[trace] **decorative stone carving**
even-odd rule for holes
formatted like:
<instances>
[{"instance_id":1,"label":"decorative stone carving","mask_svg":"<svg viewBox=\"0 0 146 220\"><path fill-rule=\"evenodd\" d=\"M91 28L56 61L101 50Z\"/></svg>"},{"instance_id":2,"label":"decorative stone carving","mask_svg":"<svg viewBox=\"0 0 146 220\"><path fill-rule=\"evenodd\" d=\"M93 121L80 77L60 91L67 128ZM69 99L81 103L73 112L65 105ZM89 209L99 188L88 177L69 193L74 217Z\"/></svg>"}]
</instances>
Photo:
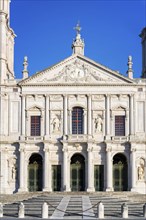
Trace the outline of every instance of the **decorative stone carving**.
<instances>
[{"instance_id":1,"label":"decorative stone carving","mask_svg":"<svg viewBox=\"0 0 146 220\"><path fill-rule=\"evenodd\" d=\"M95 133L97 133L98 131L98 133L103 131L102 124L103 126L103 121L101 116L99 115L95 118L94 123L95 129Z\"/></svg>"},{"instance_id":2,"label":"decorative stone carving","mask_svg":"<svg viewBox=\"0 0 146 220\"><path fill-rule=\"evenodd\" d=\"M138 178L139 181L143 181L144 179L144 163L145 163L144 159L140 158L140 160L137 168Z\"/></svg>"},{"instance_id":3,"label":"decorative stone carving","mask_svg":"<svg viewBox=\"0 0 146 220\"><path fill-rule=\"evenodd\" d=\"M84 62L80 60L77 58L75 61L70 64L66 65L59 73L55 74L54 75L52 78L48 78L48 75L47 77L44 71L44 77L37 77L39 78L35 80L35 83L46 83L50 82L64 83L68 82L81 83L85 83L87 82L94 83L97 81L102 83L109 82L118 82L118 80L107 74L103 74L94 68L93 68Z\"/></svg>"},{"instance_id":4,"label":"decorative stone carving","mask_svg":"<svg viewBox=\"0 0 146 220\"><path fill-rule=\"evenodd\" d=\"M59 101L57 100L62 100L62 96L60 95L51 95L50 100Z\"/></svg>"},{"instance_id":5,"label":"decorative stone carving","mask_svg":"<svg viewBox=\"0 0 146 220\"><path fill-rule=\"evenodd\" d=\"M74 146L75 147L77 151L81 151L82 150L82 146L78 143L75 143Z\"/></svg>"},{"instance_id":6,"label":"decorative stone carving","mask_svg":"<svg viewBox=\"0 0 146 220\"><path fill-rule=\"evenodd\" d=\"M93 99L98 100L103 100L104 99L104 95L98 94L100 95L95 95L94 94Z\"/></svg>"}]
</instances>

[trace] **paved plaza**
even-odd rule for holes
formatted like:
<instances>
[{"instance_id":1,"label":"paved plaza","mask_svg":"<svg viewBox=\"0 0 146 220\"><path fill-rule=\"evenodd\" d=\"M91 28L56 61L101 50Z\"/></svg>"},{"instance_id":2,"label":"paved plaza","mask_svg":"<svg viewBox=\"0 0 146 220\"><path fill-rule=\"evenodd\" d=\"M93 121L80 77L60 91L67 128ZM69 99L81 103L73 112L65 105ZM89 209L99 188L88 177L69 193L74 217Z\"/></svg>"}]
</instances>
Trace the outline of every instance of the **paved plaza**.
<instances>
[{"instance_id":1,"label":"paved plaza","mask_svg":"<svg viewBox=\"0 0 146 220\"><path fill-rule=\"evenodd\" d=\"M143 206L146 201L146 195L135 194L130 192L124 193L98 193L47 193L43 193L31 194L33 193L22 195L24 194L16 194L13 196L1 196L1 201L4 205L3 211L4 217L0 219L14 219L18 218L18 208L21 200L25 207L25 219L41 219L42 206L45 201L48 205L49 213L49 219L97 219L97 208L100 201L104 206L104 219L121 219L121 204L126 203L128 207L128 219L145 219L143 216Z\"/></svg>"}]
</instances>

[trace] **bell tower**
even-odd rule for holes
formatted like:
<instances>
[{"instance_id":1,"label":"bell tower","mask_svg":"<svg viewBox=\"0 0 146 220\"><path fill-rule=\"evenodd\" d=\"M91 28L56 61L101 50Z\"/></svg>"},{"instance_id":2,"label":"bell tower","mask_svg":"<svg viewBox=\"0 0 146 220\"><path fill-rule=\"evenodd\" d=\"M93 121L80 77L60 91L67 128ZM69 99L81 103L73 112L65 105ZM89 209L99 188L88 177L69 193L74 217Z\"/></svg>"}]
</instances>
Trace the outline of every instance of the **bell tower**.
<instances>
[{"instance_id":1,"label":"bell tower","mask_svg":"<svg viewBox=\"0 0 146 220\"><path fill-rule=\"evenodd\" d=\"M14 41L15 35L13 31L10 27L10 21L9 23L10 15L10 0L0 0L0 83L1 85L6 84L10 81L8 80L13 80L14 78Z\"/></svg>"},{"instance_id":2,"label":"bell tower","mask_svg":"<svg viewBox=\"0 0 146 220\"><path fill-rule=\"evenodd\" d=\"M140 35L139 36L141 37L142 49L142 78L146 78L146 27L144 28L143 29Z\"/></svg>"}]
</instances>

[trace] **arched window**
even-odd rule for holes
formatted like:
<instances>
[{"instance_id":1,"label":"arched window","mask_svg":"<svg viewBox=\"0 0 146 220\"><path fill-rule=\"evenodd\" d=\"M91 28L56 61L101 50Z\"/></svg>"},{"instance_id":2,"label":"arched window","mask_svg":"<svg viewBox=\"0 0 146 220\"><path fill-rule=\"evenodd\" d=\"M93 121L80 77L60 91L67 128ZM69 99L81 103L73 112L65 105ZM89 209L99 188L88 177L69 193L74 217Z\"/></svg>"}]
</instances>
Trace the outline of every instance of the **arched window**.
<instances>
[{"instance_id":1,"label":"arched window","mask_svg":"<svg viewBox=\"0 0 146 220\"><path fill-rule=\"evenodd\" d=\"M72 134L83 134L83 109L79 107L74 107L72 113Z\"/></svg>"}]
</instances>

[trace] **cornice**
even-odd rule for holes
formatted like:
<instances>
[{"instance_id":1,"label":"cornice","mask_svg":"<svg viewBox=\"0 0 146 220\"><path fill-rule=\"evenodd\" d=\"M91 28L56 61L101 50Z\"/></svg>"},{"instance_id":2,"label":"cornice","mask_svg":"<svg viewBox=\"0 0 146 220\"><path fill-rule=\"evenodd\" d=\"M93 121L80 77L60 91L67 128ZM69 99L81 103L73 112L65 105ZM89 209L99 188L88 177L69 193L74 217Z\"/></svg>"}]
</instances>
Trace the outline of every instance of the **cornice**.
<instances>
[{"instance_id":1,"label":"cornice","mask_svg":"<svg viewBox=\"0 0 146 220\"><path fill-rule=\"evenodd\" d=\"M113 84L100 84L96 83L96 84L91 83L85 84L87 83L76 83L78 84L70 83L61 84L55 83L51 83L49 84L26 84L26 85L24 84L20 86L25 87L33 87L31 86L37 87L41 87L39 86L44 87L49 87L47 86L53 87L51 86L55 87L53 86L57 87L70 86L74 87L75 86L83 87L84 86L93 86L104 87L102 86L107 87L112 87L110 86L114 87L112 86L117 87L122 87L120 86L125 87L123 86L128 87L133 87L137 86L137 87L140 85L130 84L117 84L119 83ZM145 87L145 85L142 86Z\"/></svg>"}]
</instances>

